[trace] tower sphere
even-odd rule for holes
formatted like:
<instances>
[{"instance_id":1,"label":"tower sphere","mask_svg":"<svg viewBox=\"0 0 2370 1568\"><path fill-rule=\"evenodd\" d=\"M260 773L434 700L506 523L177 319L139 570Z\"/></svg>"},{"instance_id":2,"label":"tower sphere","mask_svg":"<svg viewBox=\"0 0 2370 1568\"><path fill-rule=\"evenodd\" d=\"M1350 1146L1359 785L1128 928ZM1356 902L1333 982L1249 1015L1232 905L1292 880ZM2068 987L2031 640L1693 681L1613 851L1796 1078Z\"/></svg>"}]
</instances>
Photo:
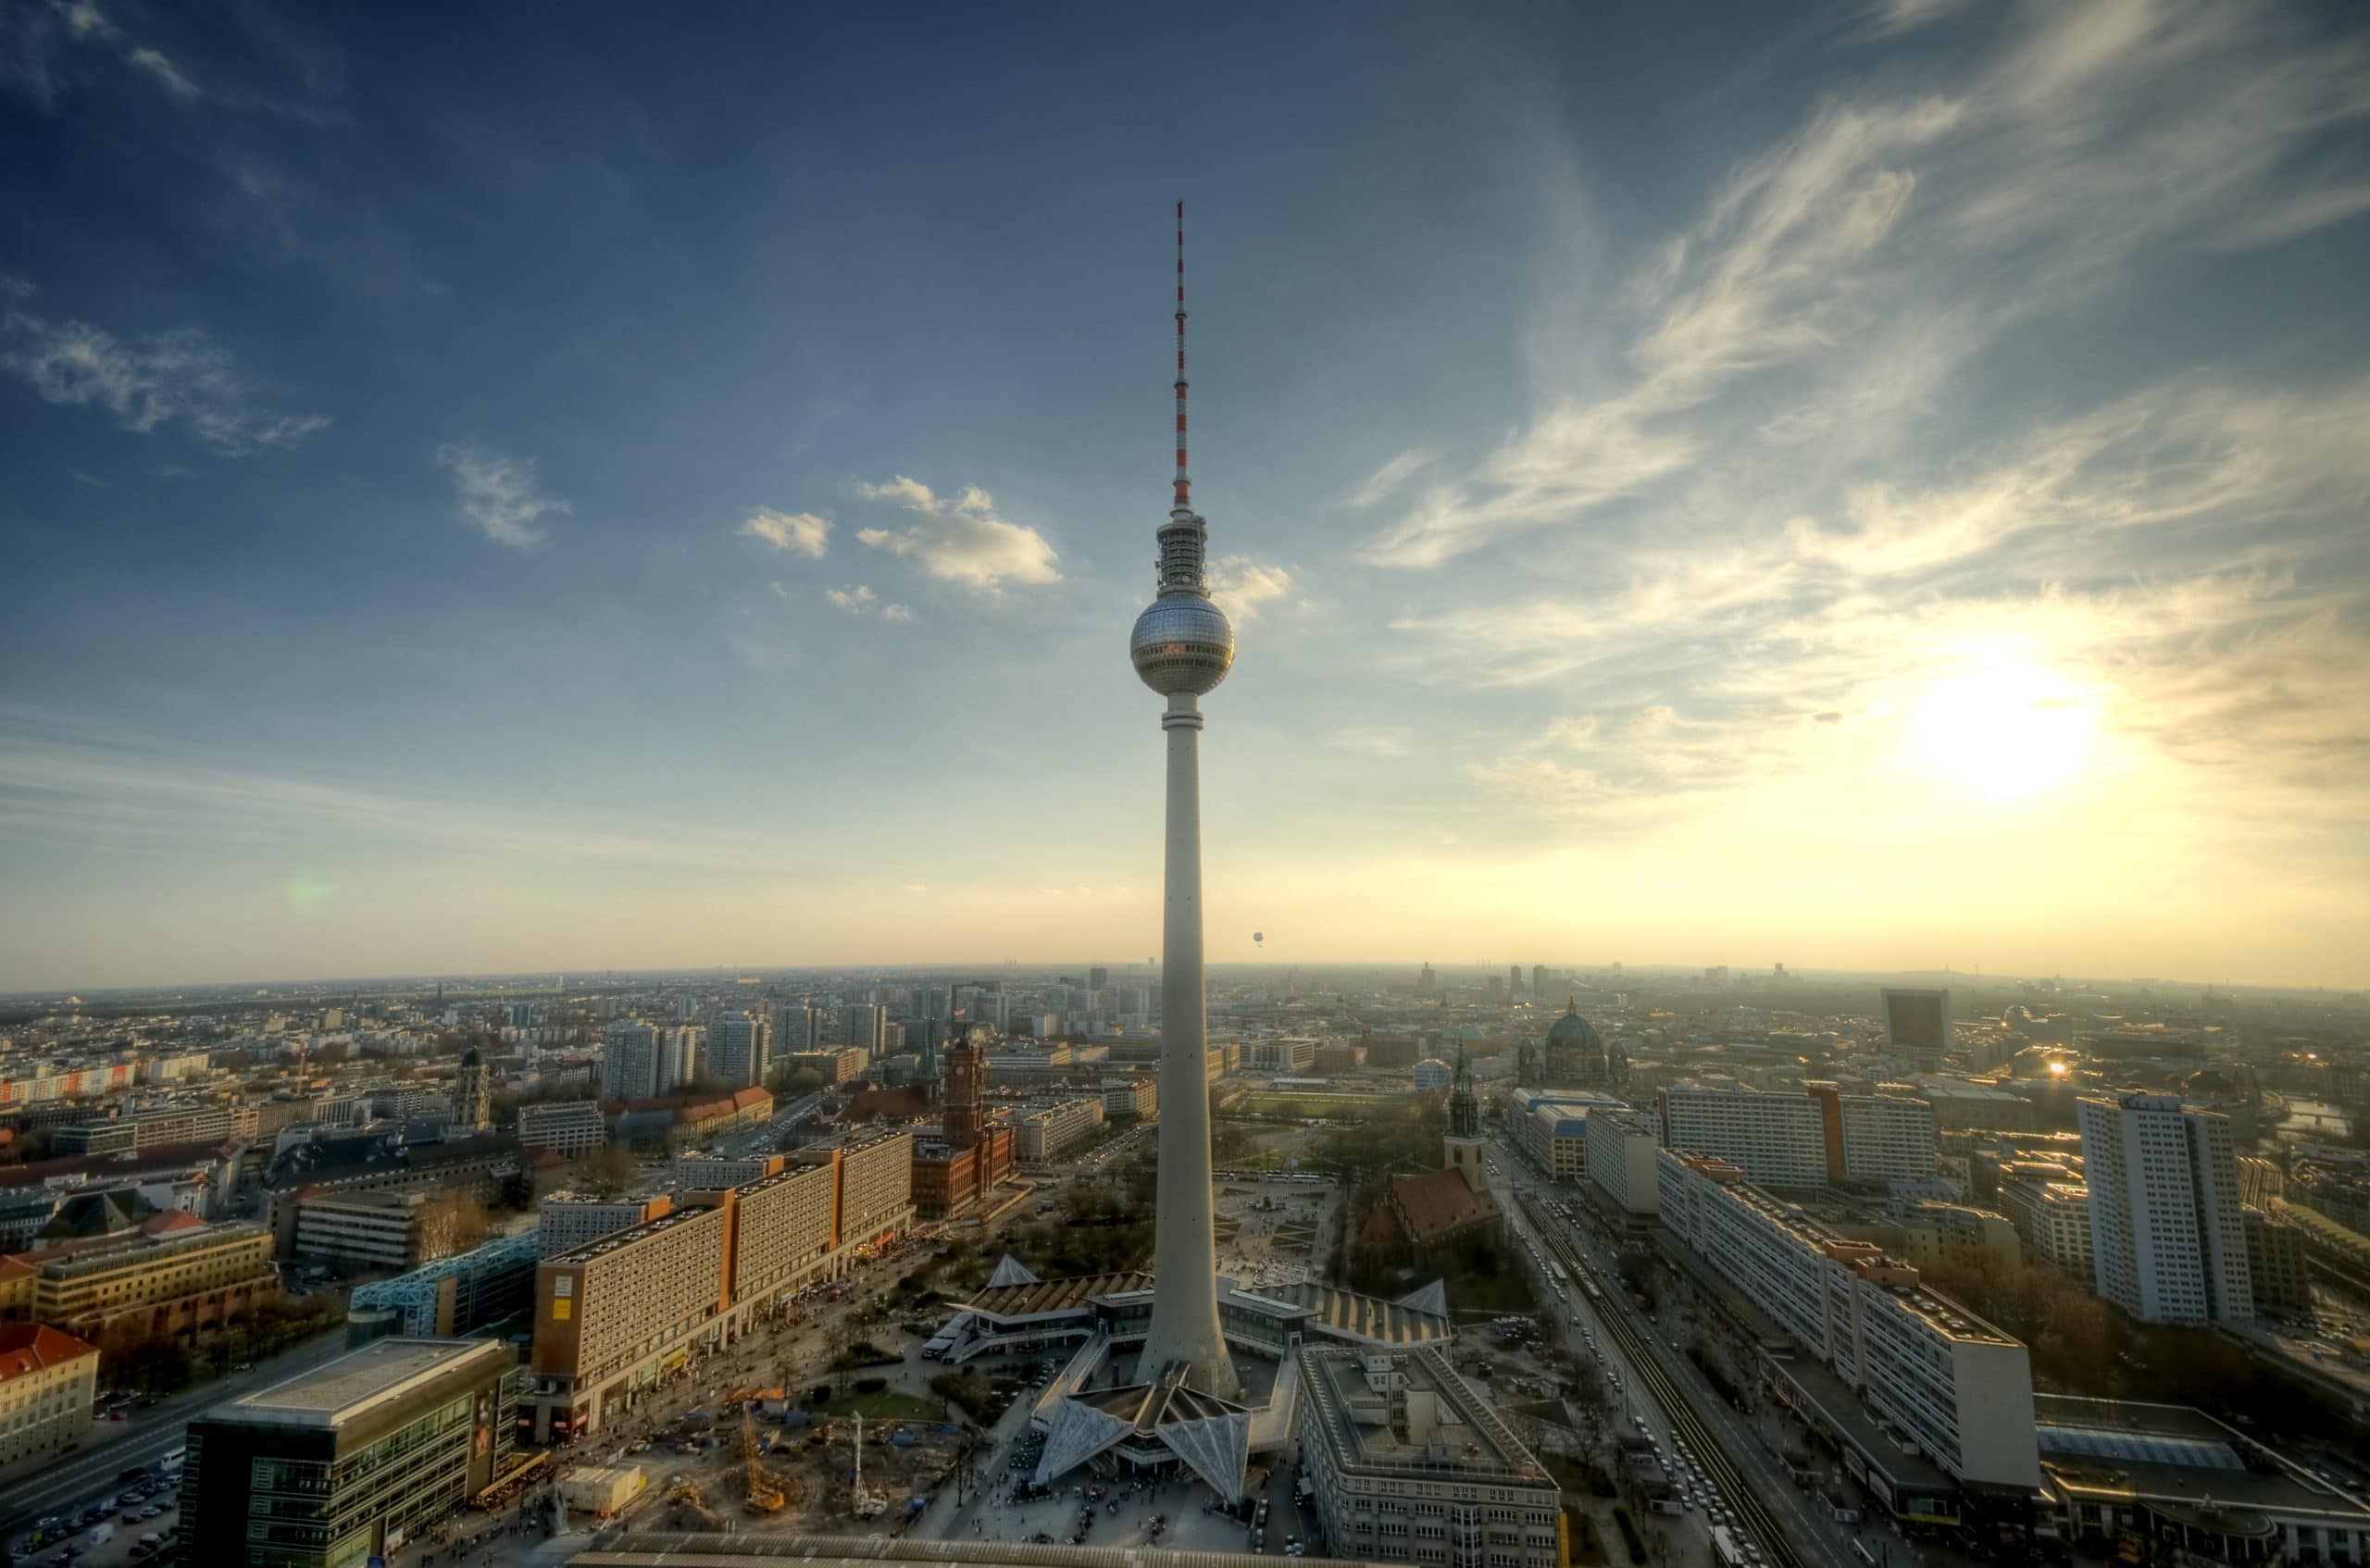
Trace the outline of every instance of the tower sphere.
<instances>
[{"instance_id":1,"label":"tower sphere","mask_svg":"<svg viewBox=\"0 0 2370 1568\"><path fill-rule=\"evenodd\" d=\"M1130 658L1138 676L1149 688L1164 695L1208 693L1224 680L1234 659L1234 635L1225 613L1202 594L1182 591L1164 592L1140 615L1130 636Z\"/></svg>"}]
</instances>

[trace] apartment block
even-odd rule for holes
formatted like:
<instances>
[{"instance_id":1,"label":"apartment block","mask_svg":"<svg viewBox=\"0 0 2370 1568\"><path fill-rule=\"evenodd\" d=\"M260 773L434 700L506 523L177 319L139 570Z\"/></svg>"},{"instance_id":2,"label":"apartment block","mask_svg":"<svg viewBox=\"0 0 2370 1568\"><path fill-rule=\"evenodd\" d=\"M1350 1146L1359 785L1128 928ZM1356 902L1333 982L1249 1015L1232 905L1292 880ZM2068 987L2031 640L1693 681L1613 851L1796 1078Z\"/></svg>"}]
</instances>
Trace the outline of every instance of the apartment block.
<instances>
[{"instance_id":1,"label":"apartment block","mask_svg":"<svg viewBox=\"0 0 2370 1568\"><path fill-rule=\"evenodd\" d=\"M1591 1113L1586 1119L1588 1150L1587 1169L1590 1179L1624 1212L1632 1214L1653 1214L1659 1209L1656 1181L1658 1156L1657 1131L1652 1117L1625 1110L1600 1110Z\"/></svg>"},{"instance_id":2,"label":"apartment block","mask_svg":"<svg viewBox=\"0 0 2370 1568\"><path fill-rule=\"evenodd\" d=\"M546 1259L581 1248L606 1236L655 1221L673 1211L673 1200L668 1196L607 1197L562 1191L546 1196L537 1205L539 1255Z\"/></svg>"},{"instance_id":3,"label":"apartment block","mask_svg":"<svg viewBox=\"0 0 2370 1568\"><path fill-rule=\"evenodd\" d=\"M1107 1081L1102 1086L1101 1094L1106 1118L1131 1117L1148 1120L1156 1115L1158 1103L1157 1082L1153 1077Z\"/></svg>"},{"instance_id":4,"label":"apartment block","mask_svg":"<svg viewBox=\"0 0 2370 1568\"><path fill-rule=\"evenodd\" d=\"M545 1418L554 1438L569 1436L593 1412L587 1406L594 1394L639 1369L651 1375L687 1358L695 1341L721 1335L717 1320L730 1302L728 1272L732 1214L724 1206L680 1210L543 1262L538 1270L531 1370L561 1407Z\"/></svg>"},{"instance_id":5,"label":"apartment block","mask_svg":"<svg viewBox=\"0 0 2370 1568\"><path fill-rule=\"evenodd\" d=\"M720 1191L688 1194L688 1201L732 1208L732 1240L728 1271L731 1300L742 1302L803 1280L831 1252L840 1174L829 1163L780 1171Z\"/></svg>"},{"instance_id":6,"label":"apartment block","mask_svg":"<svg viewBox=\"0 0 2370 1568\"><path fill-rule=\"evenodd\" d=\"M2028 1493L2039 1481L2028 1351L2023 1344L1918 1283L1917 1271L1872 1245L1840 1238L1754 1186L1731 1164L1665 1150L1657 1165L1663 1222L1671 1234L1849 1388L1869 1415L1963 1485Z\"/></svg>"},{"instance_id":7,"label":"apartment block","mask_svg":"<svg viewBox=\"0 0 2370 1568\"><path fill-rule=\"evenodd\" d=\"M2191 1324L2248 1321L2254 1313L2236 1157L2227 1117L2186 1109L2177 1096L2127 1093L2111 1097L2084 1097L2077 1104L2089 1201L2095 1286L2099 1293L2144 1321Z\"/></svg>"},{"instance_id":8,"label":"apartment block","mask_svg":"<svg viewBox=\"0 0 2370 1568\"><path fill-rule=\"evenodd\" d=\"M1756 1184L1785 1188L1810 1188L1847 1182L1873 1185L1933 1178L1939 1170L1933 1107L1908 1095L1844 1095L1832 1084L1814 1082L1800 1094L1762 1091L1729 1083L1676 1083L1657 1093L1665 1148L1729 1161Z\"/></svg>"},{"instance_id":9,"label":"apartment block","mask_svg":"<svg viewBox=\"0 0 2370 1568\"><path fill-rule=\"evenodd\" d=\"M2244 1210L2244 1225L2252 1304L2257 1314L2288 1317L2309 1317L2313 1311L2304 1231L2300 1226L2251 1205Z\"/></svg>"}]
</instances>

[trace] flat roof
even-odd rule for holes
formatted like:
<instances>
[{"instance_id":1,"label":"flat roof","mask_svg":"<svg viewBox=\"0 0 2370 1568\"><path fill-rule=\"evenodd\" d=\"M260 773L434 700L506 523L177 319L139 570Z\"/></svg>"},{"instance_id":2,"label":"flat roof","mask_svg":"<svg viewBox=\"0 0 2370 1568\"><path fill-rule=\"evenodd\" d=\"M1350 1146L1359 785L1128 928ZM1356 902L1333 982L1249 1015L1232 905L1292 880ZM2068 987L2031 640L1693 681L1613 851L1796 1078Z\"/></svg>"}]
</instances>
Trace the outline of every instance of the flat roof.
<instances>
[{"instance_id":1,"label":"flat roof","mask_svg":"<svg viewBox=\"0 0 2370 1568\"><path fill-rule=\"evenodd\" d=\"M1453 1478L1479 1484L1539 1487L1554 1495L1557 1486L1493 1409L1433 1349L1384 1352L1354 1348L1303 1345L1299 1353L1303 1403L1344 1472L1360 1475L1403 1475L1436 1480ZM1399 1435L1387 1418L1394 1401L1370 1386L1366 1367L1371 1361L1385 1363L1387 1378L1408 1388L1435 1394L1441 1408L1439 1428L1417 1438Z\"/></svg>"},{"instance_id":2,"label":"flat roof","mask_svg":"<svg viewBox=\"0 0 2370 1568\"><path fill-rule=\"evenodd\" d=\"M493 1340L385 1338L278 1384L231 1401L211 1417L252 1424L335 1430L399 1400L433 1378L480 1359L491 1364L508 1362L510 1354L503 1345Z\"/></svg>"}]
</instances>

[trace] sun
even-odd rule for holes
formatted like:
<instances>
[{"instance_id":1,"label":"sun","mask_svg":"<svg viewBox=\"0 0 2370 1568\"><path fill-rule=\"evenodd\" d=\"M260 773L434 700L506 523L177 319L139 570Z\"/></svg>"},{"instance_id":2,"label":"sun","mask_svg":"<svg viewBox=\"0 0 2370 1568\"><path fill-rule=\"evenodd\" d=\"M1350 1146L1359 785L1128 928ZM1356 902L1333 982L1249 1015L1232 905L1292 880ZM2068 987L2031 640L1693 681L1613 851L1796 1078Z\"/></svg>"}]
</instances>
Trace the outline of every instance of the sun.
<instances>
[{"instance_id":1,"label":"sun","mask_svg":"<svg viewBox=\"0 0 2370 1568\"><path fill-rule=\"evenodd\" d=\"M1937 772L1982 795L2005 799L2030 795L2069 778L2086 763L2097 716L2092 703L2077 689L2037 667L2021 664L1994 664L1943 678L1928 689L1914 710L1922 756Z\"/></svg>"}]
</instances>

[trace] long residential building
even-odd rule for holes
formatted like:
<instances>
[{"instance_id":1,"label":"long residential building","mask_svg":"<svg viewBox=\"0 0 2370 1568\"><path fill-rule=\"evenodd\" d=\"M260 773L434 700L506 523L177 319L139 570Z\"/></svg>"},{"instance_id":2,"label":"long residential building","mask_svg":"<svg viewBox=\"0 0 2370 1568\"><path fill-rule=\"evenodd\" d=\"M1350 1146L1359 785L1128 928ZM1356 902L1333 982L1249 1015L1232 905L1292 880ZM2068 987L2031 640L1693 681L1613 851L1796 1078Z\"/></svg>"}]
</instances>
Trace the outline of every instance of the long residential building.
<instances>
[{"instance_id":1,"label":"long residential building","mask_svg":"<svg viewBox=\"0 0 2370 1568\"><path fill-rule=\"evenodd\" d=\"M2085 1097L2076 1103L2089 1202L2095 1287L2100 1294L2143 1321L2199 1325L2252 1320L2254 1310L2236 1159L2228 1122L2222 1114L2188 1110L2177 1096L2127 1093L2110 1097Z\"/></svg>"},{"instance_id":2,"label":"long residential building","mask_svg":"<svg viewBox=\"0 0 2370 1568\"><path fill-rule=\"evenodd\" d=\"M530 1405L538 1440L561 1439L599 1430L676 1368L736 1338L806 1286L837 1276L912 1224L913 1134L902 1129L854 1133L794 1152L778 1173L733 1187L649 1200L654 1216L544 1258L536 1271ZM602 1201L572 1201L573 1223L598 1225L622 1212Z\"/></svg>"},{"instance_id":3,"label":"long residential building","mask_svg":"<svg viewBox=\"0 0 2370 1568\"><path fill-rule=\"evenodd\" d=\"M1903 1095L1842 1095L1832 1084L1806 1083L1804 1094L1767 1092L1727 1083L1682 1082L1657 1091L1665 1147L1728 1161L1758 1185L1807 1188L1845 1182L1877 1184L1932 1178L1938 1167L1933 1108L1927 1101Z\"/></svg>"},{"instance_id":4,"label":"long residential building","mask_svg":"<svg viewBox=\"0 0 2370 1568\"><path fill-rule=\"evenodd\" d=\"M546 1196L537 1205L539 1252L545 1259L576 1250L609 1235L654 1221L672 1211L673 1200L666 1195L618 1197L560 1191Z\"/></svg>"},{"instance_id":5,"label":"long residential building","mask_svg":"<svg viewBox=\"0 0 2370 1568\"><path fill-rule=\"evenodd\" d=\"M209 1101L142 1110L109 1118L58 1127L52 1133L52 1151L59 1157L143 1151L164 1145L218 1143L228 1139L252 1141L257 1135L257 1111L244 1104Z\"/></svg>"},{"instance_id":6,"label":"long residential building","mask_svg":"<svg viewBox=\"0 0 2370 1568\"><path fill-rule=\"evenodd\" d=\"M2028 1352L2025 1345L1919 1284L1916 1271L1867 1243L1843 1240L1752 1184L1737 1167L1717 1159L1666 1149L1659 1158L1660 1215L1666 1229L1854 1393L1867 1412L1963 1486L2028 1494L2039 1480Z\"/></svg>"},{"instance_id":7,"label":"long residential building","mask_svg":"<svg viewBox=\"0 0 2370 1568\"><path fill-rule=\"evenodd\" d=\"M1421 1563L1435 1568L1553 1568L1569 1561L1558 1485L1485 1398L1455 1372L1437 1348L1395 1351L1309 1344L1297 1350L1296 1434L1328 1550L1362 1561Z\"/></svg>"}]
</instances>

